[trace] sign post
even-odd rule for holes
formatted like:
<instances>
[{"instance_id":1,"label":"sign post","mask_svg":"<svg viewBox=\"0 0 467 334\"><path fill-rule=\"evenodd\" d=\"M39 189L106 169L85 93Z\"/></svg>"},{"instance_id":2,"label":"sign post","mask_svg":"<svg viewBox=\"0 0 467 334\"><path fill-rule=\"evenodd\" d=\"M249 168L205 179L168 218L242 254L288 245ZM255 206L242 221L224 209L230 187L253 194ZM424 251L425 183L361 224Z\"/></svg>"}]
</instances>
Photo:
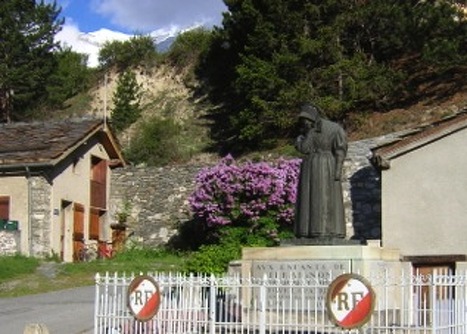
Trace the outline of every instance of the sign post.
<instances>
[{"instance_id":1,"label":"sign post","mask_svg":"<svg viewBox=\"0 0 467 334\"><path fill-rule=\"evenodd\" d=\"M331 321L338 326L345 329L352 329L361 327L368 322L374 309L375 301L375 294L370 284L362 276L355 274L344 274L337 277L329 286L327 294L327 310Z\"/></svg>"},{"instance_id":2,"label":"sign post","mask_svg":"<svg viewBox=\"0 0 467 334\"><path fill-rule=\"evenodd\" d=\"M157 314L160 304L161 299L159 287L155 280L151 277L146 275L142 275L134 278L130 283L127 296L128 306L131 312L136 319L143 322L150 320Z\"/></svg>"}]
</instances>

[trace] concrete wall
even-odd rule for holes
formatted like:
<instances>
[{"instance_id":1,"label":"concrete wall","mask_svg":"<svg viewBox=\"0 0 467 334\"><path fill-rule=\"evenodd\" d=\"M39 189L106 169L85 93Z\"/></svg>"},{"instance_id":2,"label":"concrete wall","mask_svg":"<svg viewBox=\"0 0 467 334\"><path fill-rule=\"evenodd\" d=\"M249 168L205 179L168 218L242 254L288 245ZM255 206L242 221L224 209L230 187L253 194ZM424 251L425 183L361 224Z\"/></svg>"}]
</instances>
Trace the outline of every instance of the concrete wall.
<instances>
[{"instance_id":1,"label":"concrete wall","mask_svg":"<svg viewBox=\"0 0 467 334\"><path fill-rule=\"evenodd\" d=\"M10 196L10 211L9 216L10 220L14 220L18 221L18 229L22 231L18 247L19 247L18 251L28 253L28 240L29 236L28 231L29 218L28 211L29 213L28 198L28 181L26 177L18 176L13 176L15 177L1 178L0 187L0 196Z\"/></svg>"},{"instance_id":2,"label":"concrete wall","mask_svg":"<svg viewBox=\"0 0 467 334\"><path fill-rule=\"evenodd\" d=\"M467 254L467 246L465 239L467 232L467 225L464 220L467 215L467 175L465 166L467 165L467 131L460 131L428 145L391 160L391 165L389 169L382 172L382 185L383 199L382 204L383 246L400 248L404 255L434 255Z\"/></svg>"},{"instance_id":3,"label":"concrete wall","mask_svg":"<svg viewBox=\"0 0 467 334\"><path fill-rule=\"evenodd\" d=\"M65 261L72 261L73 249L72 244L73 222L73 214L72 209L74 202L84 206L84 229L85 239L88 240L89 230L90 196L91 191L90 187L91 173L91 160L93 156L104 160L108 160L109 156L101 144L99 144L95 138L90 140L72 157L63 163L63 167L53 176L53 185L52 194L50 200L51 223L50 227L51 231L51 237L50 241L53 252L59 255L62 250ZM108 215L104 214L101 218L101 240L111 240ZM107 184L111 183L111 171L108 167L107 172ZM65 242L61 245L60 236L63 232ZM109 200L109 192L107 192L107 197ZM67 203L68 207L63 206Z\"/></svg>"}]
</instances>

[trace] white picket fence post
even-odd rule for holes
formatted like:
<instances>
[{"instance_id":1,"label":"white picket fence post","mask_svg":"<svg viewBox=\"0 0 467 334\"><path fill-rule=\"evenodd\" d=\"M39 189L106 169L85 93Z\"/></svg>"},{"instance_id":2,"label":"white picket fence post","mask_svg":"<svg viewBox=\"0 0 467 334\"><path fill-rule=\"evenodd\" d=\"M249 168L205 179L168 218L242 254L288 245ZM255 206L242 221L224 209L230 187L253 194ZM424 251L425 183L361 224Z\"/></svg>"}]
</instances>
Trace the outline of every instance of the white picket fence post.
<instances>
[{"instance_id":1,"label":"white picket fence post","mask_svg":"<svg viewBox=\"0 0 467 334\"><path fill-rule=\"evenodd\" d=\"M266 287L267 283L267 278L268 277L264 276L259 289L259 334L266 334L266 309L267 297L266 295L267 291Z\"/></svg>"},{"instance_id":2,"label":"white picket fence post","mask_svg":"<svg viewBox=\"0 0 467 334\"><path fill-rule=\"evenodd\" d=\"M210 331L209 329L210 334L215 334L216 332L216 302L217 288L215 283L216 277L215 279L215 275L212 274L210 277L209 296L209 306L210 304L209 313L209 321Z\"/></svg>"}]
</instances>

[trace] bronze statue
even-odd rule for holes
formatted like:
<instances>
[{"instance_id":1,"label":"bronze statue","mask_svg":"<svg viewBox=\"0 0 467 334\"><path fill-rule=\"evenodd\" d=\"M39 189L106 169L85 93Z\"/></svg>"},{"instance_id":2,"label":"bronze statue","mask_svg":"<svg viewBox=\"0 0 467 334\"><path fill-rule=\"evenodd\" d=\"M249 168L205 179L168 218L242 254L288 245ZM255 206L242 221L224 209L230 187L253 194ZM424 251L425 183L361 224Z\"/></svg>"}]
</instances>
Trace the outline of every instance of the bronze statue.
<instances>
[{"instance_id":1,"label":"bronze statue","mask_svg":"<svg viewBox=\"0 0 467 334\"><path fill-rule=\"evenodd\" d=\"M301 107L299 117L302 127L302 133L296 139L296 149L306 155L301 162L296 207L294 231L297 238L307 238L324 239L345 238L346 232L341 180L342 168L347 151L347 141L345 131L337 124L320 117L320 109L315 105L308 103Z\"/></svg>"}]
</instances>

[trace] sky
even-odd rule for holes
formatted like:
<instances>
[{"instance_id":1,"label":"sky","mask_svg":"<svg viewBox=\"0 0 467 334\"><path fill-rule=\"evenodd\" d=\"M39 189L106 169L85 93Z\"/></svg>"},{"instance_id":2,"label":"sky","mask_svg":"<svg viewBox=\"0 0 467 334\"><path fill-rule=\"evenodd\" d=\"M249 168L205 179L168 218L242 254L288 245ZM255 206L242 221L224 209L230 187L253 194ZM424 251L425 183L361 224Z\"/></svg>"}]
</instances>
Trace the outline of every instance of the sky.
<instances>
[{"instance_id":1,"label":"sky","mask_svg":"<svg viewBox=\"0 0 467 334\"><path fill-rule=\"evenodd\" d=\"M136 33L149 34L156 36L177 32L195 26L202 25L208 27L215 25L220 26L222 21L222 13L227 10L223 0L57 0L57 5L62 8L61 16L65 18L65 23L61 32L57 33L57 40L69 46L75 51L90 54L89 66L97 66L97 53L100 45L108 40L124 40Z\"/></svg>"}]
</instances>

